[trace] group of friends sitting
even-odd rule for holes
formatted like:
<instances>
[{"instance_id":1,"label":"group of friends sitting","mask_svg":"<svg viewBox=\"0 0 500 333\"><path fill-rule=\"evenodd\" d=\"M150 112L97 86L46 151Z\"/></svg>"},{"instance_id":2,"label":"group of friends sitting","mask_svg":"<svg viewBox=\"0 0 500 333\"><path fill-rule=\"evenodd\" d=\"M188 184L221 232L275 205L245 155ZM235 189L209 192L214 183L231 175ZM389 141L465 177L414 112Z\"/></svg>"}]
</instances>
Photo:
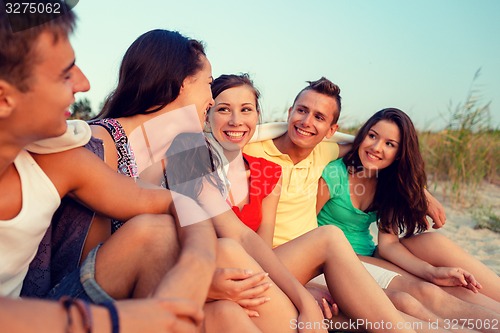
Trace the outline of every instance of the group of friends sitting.
<instances>
[{"instance_id":1,"label":"group of friends sitting","mask_svg":"<svg viewBox=\"0 0 500 333\"><path fill-rule=\"evenodd\" d=\"M68 38L75 25L72 11L42 24L34 16L0 14L0 319L7 332L325 332L329 330L382 332L448 332L497 332L500 318L500 282L497 274L441 234L427 230L440 228L447 222L443 207L426 189L427 181L417 133L411 119L401 110L391 107L378 111L365 122L354 137L337 132L341 106L340 88L325 77L310 82L298 93L288 111L287 123L261 124L260 94L248 74L225 74L214 78L202 43L170 30L152 30L138 37L127 50L121 62L118 83L98 115L89 122L67 120L76 93L90 90L89 82L75 62L75 56ZM19 19L32 28L14 32L12 26ZM376 245L369 229L376 222L378 234Z\"/></svg>"}]
</instances>

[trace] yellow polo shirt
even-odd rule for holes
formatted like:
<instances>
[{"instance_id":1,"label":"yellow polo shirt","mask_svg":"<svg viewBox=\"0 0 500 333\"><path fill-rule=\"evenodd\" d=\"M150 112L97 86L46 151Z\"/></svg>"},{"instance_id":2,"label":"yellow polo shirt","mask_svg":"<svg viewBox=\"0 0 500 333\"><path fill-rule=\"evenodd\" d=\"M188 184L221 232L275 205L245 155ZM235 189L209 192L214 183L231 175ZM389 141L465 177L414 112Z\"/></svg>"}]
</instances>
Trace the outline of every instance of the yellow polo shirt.
<instances>
[{"instance_id":1,"label":"yellow polo shirt","mask_svg":"<svg viewBox=\"0 0 500 333\"><path fill-rule=\"evenodd\" d=\"M275 229L273 243L274 248L288 241L296 238L317 227L316 212L316 199L319 179L325 166L331 161L338 158L339 150L338 144L334 142L322 142L318 144L309 156L295 165L288 154L284 154L277 149L272 140L268 140L246 144L243 150L248 155L264 158L278 164L282 167L282 183L281 196L278 204Z\"/></svg>"}]
</instances>

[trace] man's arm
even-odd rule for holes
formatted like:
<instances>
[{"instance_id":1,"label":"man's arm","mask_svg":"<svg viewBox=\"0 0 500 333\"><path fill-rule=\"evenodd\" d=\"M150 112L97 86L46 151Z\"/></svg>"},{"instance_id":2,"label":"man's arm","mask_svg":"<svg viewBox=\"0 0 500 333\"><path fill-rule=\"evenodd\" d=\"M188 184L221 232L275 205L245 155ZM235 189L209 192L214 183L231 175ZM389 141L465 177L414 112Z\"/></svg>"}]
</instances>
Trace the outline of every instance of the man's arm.
<instances>
[{"instance_id":1,"label":"man's arm","mask_svg":"<svg viewBox=\"0 0 500 333\"><path fill-rule=\"evenodd\" d=\"M203 318L202 308L189 301L176 299L140 299L142 300L122 301L116 302L120 326L123 332L176 332L180 333L197 332ZM55 302L39 300L0 298L0 321L5 332L32 333L46 333L68 332L67 314L61 305ZM109 312L103 307L90 305L90 314L93 320L92 328L94 332L110 332L111 323ZM81 315L75 305L70 308L72 321L71 332L85 332ZM24 321L20 318L30 318Z\"/></svg>"},{"instance_id":2,"label":"man's arm","mask_svg":"<svg viewBox=\"0 0 500 333\"><path fill-rule=\"evenodd\" d=\"M183 215L178 226L182 245L182 251L178 262L161 283L156 294L163 297L168 296L184 297L196 300L199 305L204 303L215 267L215 252L216 236L211 222L201 207L193 200L184 196L176 195L174 200L170 191L162 188L150 189L141 188L130 178L116 173L92 153L82 147L65 152L46 155L35 155L34 157L56 187L61 197L69 193L98 213L117 219L125 221L137 215L145 213L165 213L178 216L175 207L189 213ZM190 288L178 288L180 282ZM186 224L190 226L179 227Z\"/></svg>"},{"instance_id":3,"label":"man's arm","mask_svg":"<svg viewBox=\"0 0 500 333\"><path fill-rule=\"evenodd\" d=\"M70 194L95 211L103 215L124 221L143 213L167 213L171 215L173 200L170 192L161 188L155 189L145 189L138 186L131 178L118 174L112 170L96 156L85 148L78 148L67 151L53 154L32 155L55 186L61 197Z\"/></svg>"},{"instance_id":4,"label":"man's arm","mask_svg":"<svg viewBox=\"0 0 500 333\"><path fill-rule=\"evenodd\" d=\"M339 143L339 154L338 158L342 158L343 157L350 151L352 147L352 143Z\"/></svg>"}]
</instances>

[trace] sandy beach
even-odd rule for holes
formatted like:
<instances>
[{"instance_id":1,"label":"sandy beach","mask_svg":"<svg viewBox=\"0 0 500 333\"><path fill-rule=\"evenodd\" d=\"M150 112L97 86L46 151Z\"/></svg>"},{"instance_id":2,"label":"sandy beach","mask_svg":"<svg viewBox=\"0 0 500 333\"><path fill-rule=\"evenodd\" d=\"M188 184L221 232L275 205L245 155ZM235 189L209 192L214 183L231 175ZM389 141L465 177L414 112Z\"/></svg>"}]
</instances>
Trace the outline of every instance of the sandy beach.
<instances>
[{"instance_id":1,"label":"sandy beach","mask_svg":"<svg viewBox=\"0 0 500 333\"><path fill-rule=\"evenodd\" d=\"M496 216L500 216L500 184L484 183L476 193L466 198L466 204L452 204L448 198L443 193L442 186L437 186L435 193L436 197L444 205L447 216L447 222L443 228L437 231L451 239L461 246L468 252L473 255L491 268L498 274L500 274L500 234L487 229L475 229L477 212L489 210Z\"/></svg>"},{"instance_id":2,"label":"sandy beach","mask_svg":"<svg viewBox=\"0 0 500 333\"><path fill-rule=\"evenodd\" d=\"M489 210L497 216L500 216L500 184L484 183L478 191L474 194L467 195L461 204L452 202L444 189L446 184L438 184L435 186L429 186L432 193L442 203L445 208L447 219L445 226L438 230L430 232L437 232L441 233L455 242L468 252L484 263L500 275L500 234L487 229L474 229L477 223L476 218L477 212ZM371 230L376 240L376 225L372 223Z\"/></svg>"}]
</instances>

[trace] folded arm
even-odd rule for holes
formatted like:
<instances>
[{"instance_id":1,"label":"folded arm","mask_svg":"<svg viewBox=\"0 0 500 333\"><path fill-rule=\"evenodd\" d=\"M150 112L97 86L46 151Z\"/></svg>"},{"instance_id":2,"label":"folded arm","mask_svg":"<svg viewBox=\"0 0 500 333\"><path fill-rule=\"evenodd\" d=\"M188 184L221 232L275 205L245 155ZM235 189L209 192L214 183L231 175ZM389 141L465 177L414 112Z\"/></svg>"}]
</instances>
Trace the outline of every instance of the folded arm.
<instances>
[{"instance_id":1,"label":"folded arm","mask_svg":"<svg viewBox=\"0 0 500 333\"><path fill-rule=\"evenodd\" d=\"M181 211L190 211L182 217L178 227L182 250L180 257L175 267L169 272L157 291L157 295L172 295L172 291L186 290L178 296L197 300L201 305L205 300L215 267L215 248L216 236L211 222L202 208L193 200L187 197L176 195L174 200L170 191L162 188L146 189L139 186L130 178L115 172L92 153L82 147L61 153L33 156L56 187L61 197L68 193L95 211L102 215L125 221L137 215L145 213L166 213L178 217L176 206L182 207ZM180 281L194 288L179 288L175 285L175 281ZM185 222L190 226L180 227ZM184 220L189 218L189 223Z\"/></svg>"},{"instance_id":2,"label":"folded arm","mask_svg":"<svg viewBox=\"0 0 500 333\"><path fill-rule=\"evenodd\" d=\"M381 257L395 264L409 272L425 280L441 286L460 286L465 287L477 293L478 284L473 275L459 267L436 267L420 259L414 255L402 244L401 244L397 235L381 232L379 230L378 239L378 250Z\"/></svg>"}]
</instances>

